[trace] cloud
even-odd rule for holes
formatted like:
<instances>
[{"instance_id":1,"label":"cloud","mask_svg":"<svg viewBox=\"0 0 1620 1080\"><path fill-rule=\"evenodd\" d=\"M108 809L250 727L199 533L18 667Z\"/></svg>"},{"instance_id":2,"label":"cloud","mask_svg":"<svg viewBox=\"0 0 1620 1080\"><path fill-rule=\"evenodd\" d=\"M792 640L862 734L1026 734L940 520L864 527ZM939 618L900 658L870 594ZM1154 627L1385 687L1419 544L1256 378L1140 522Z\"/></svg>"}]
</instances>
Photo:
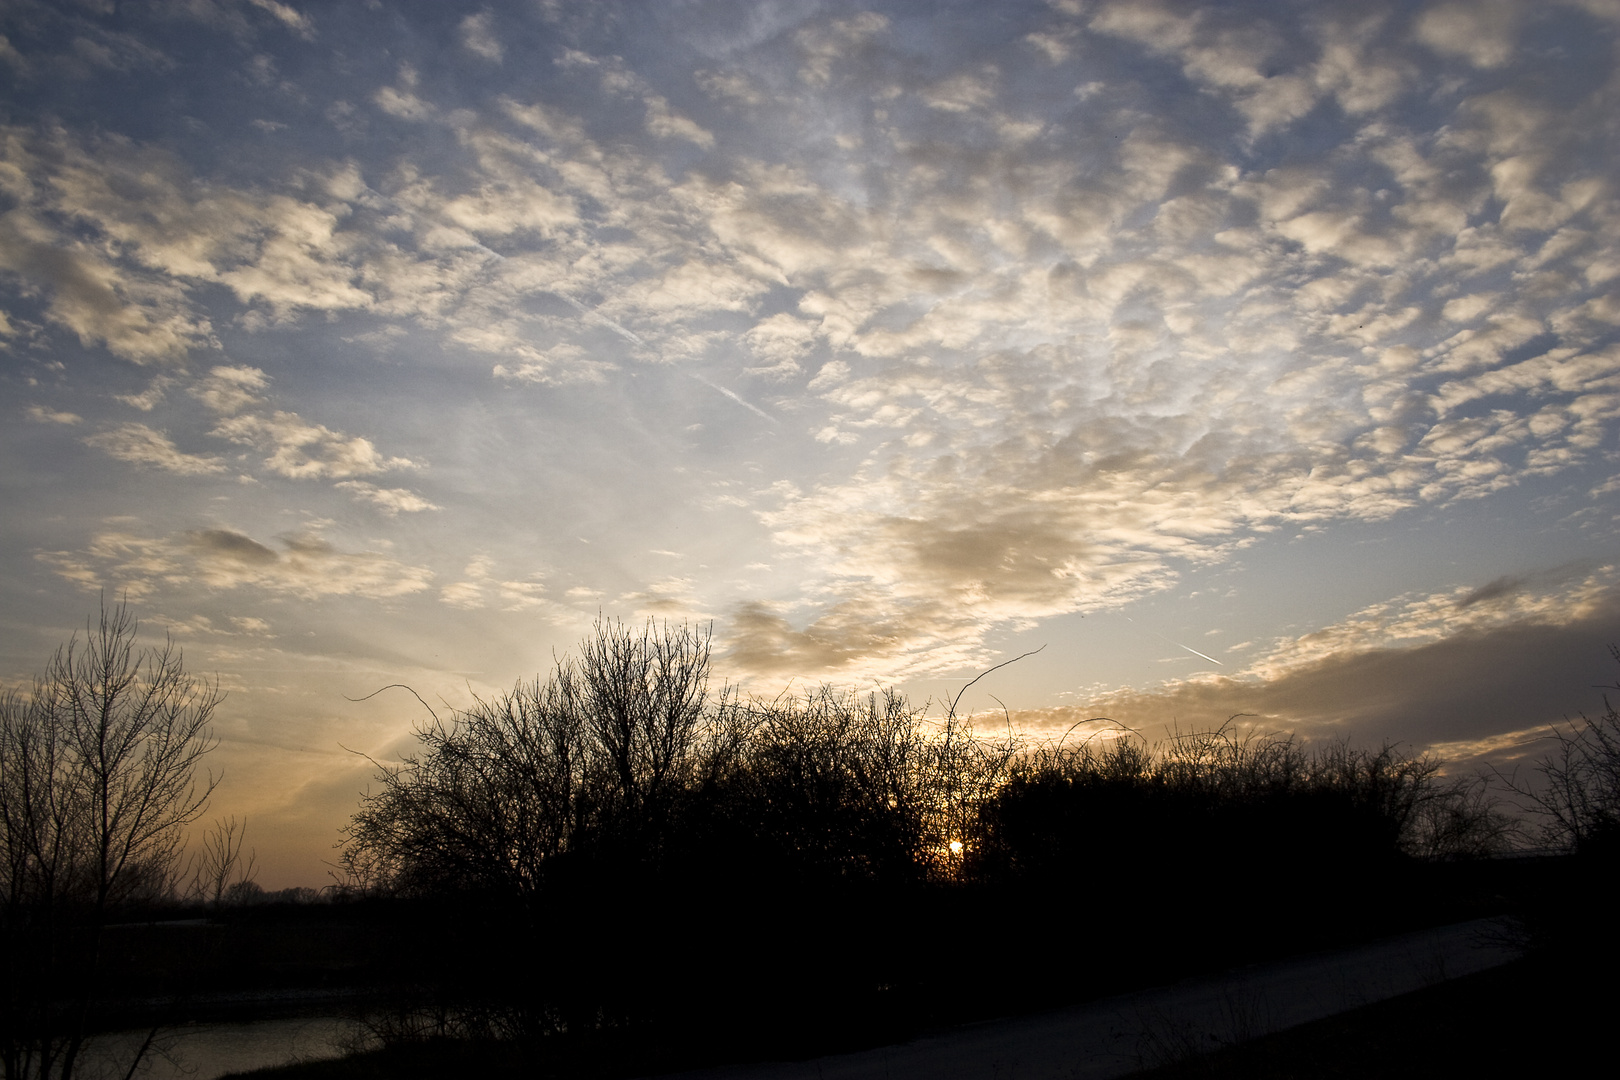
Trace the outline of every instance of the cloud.
<instances>
[{"instance_id":1,"label":"cloud","mask_svg":"<svg viewBox=\"0 0 1620 1080\"><path fill-rule=\"evenodd\" d=\"M1275 72L1274 57L1285 52L1283 38L1268 21L1250 16L1221 25L1212 8L1196 9L1187 14L1168 5L1136 1L1104 4L1089 23L1092 30L1137 42L1156 54L1178 58L1186 76L1210 90L1227 97L1248 122L1249 134L1258 135L1288 124L1309 112L1318 94L1314 81L1299 72Z\"/></svg>"},{"instance_id":2,"label":"cloud","mask_svg":"<svg viewBox=\"0 0 1620 1080\"><path fill-rule=\"evenodd\" d=\"M754 324L743 337L755 360L755 365L746 369L751 374L776 379L788 379L800 374L802 360L816 347L816 324L784 312L773 315Z\"/></svg>"},{"instance_id":3,"label":"cloud","mask_svg":"<svg viewBox=\"0 0 1620 1080\"><path fill-rule=\"evenodd\" d=\"M262 618L233 616L228 618L229 627L220 625L211 617L201 614L194 614L181 620L161 615L150 616L170 634L177 637L269 637L269 623Z\"/></svg>"},{"instance_id":4,"label":"cloud","mask_svg":"<svg viewBox=\"0 0 1620 1080\"><path fill-rule=\"evenodd\" d=\"M628 607L635 618L652 618L703 621L708 617L693 587L695 583L691 577L671 577L647 582L643 588L620 595L617 599L617 603Z\"/></svg>"},{"instance_id":5,"label":"cloud","mask_svg":"<svg viewBox=\"0 0 1620 1080\"><path fill-rule=\"evenodd\" d=\"M1603 617L1620 596L1620 576L1611 565L1593 570L1550 574L1537 581L1527 577L1502 577L1475 588L1461 587L1424 595L1404 596L1368 607L1332 625L1296 638L1280 640L1251 664L1244 674L1269 679L1291 670L1316 665L1332 657L1436 643L1463 636L1484 634L1512 626L1558 626Z\"/></svg>"},{"instance_id":6,"label":"cloud","mask_svg":"<svg viewBox=\"0 0 1620 1080\"><path fill-rule=\"evenodd\" d=\"M36 422L66 425L73 425L82 422L82 417L71 412L54 410L43 406L35 405L28 408L27 413L30 419Z\"/></svg>"},{"instance_id":7,"label":"cloud","mask_svg":"<svg viewBox=\"0 0 1620 1080\"><path fill-rule=\"evenodd\" d=\"M824 24L805 27L795 33L795 40L802 54L803 61L798 73L802 81L812 86L825 87L832 81L834 67L840 63L860 56L864 49L888 29L890 21L886 16L873 12L863 12L853 16L833 19Z\"/></svg>"},{"instance_id":8,"label":"cloud","mask_svg":"<svg viewBox=\"0 0 1620 1080\"><path fill-rule=\"evenodd\" d=\"M13 129L0 142L0 156L21 180L25 203L0 217L0 268L46 286L51 294L48 315L87 343L101 343L118 356L139 363L181 360L190 349L211 342L212 328L189 294L196 283L223 283L244 303L262 303L281 318L299 310L366 309L375 298L356 283L363 273L359 238L339 227L352 208L340 201L326 204L281 194L264 195L196 184L172 156L113 135L83 143L61 129L44 135ZM103 243L87 242L84 228Z\"/></svg>"},{"instance_id":9,"label":"cloud","mask_svg":"<svg viewBox=\"0 0 1620 1080\"><path fill-rule=\"evenodd\" d=\"M1476 604L1499 599L1516 591L1524 585L1526 579L1521 576L1502 576L1470 592L1456 602L1459 608L1466 608Z\"/></svg>"},{"instance_id":10,"label":"cloud","mask_svg":"<svg viewBox=\"0 0 1620 1080\"><path fill-rule=\"evenodd\" d=\"M1462 57L1478 68L1497 68L1511 58L1516 41L1520 6L1511 0L1468 0L1464 2L1432 4L1416 21L1414 29L1416 39L1440 54Z\"/></svg>"},{"instance_id":11,"label":"cloud","mask_svg":"<svg viewBox=\"0 0 1620 1080\"><path fill-rule=\"evenodd\" d=\"M930 616L943 616L942 605L914 605L899 610L874 595L854 595L825 606L796 628L786 612L765 601L749 601L733 610L723 624L725 647L721 662L726 672L745 681L768 685L786 678L833 679L856 682L876 677L895 679L910 671L929 670L929 664L939 662L953 627L934 624L932 633ZM960 661L966 657L959 649L953 659ZM907 661L922 656L920 665Z\"/></svg>"},{"instance_id":12,"label":"cloud","mask_svg":"<svg viewBox=\"0 0 1620 1080\"><path fill-rule=\"evenodd\" d=\"M340 489L350 491L358 501L365 501L377 506L388 516L392 517L402 512L411 513L442 509L406 488L380 488L365 481L339 481L335 486Z\"/></svg>"},{"instance_id":13,"label":"cloud","mask_svg":"<svg viewBox=\"0 0 1620 1080\"><path fill-rule=\"evenodd\" d=\"M498 64L503 60L504 48L494 30L493 12L487 9L465 16L459 25L459 30L463 47L487 60Z\"/></svg>"},{"instance_id":14,"label":"cloud","mask_svg":"<svg viewBox=\"0 0 1620 1080\"><path fill-rule=\"evenodd\" d=\"M1318 89L1334 94L1341 108L1351 115L1366 115L1390 105L1415 81L1414 66L1384 50L1369 47L1366 40L1382 21L1375 16L1358 25L1329 21L1322 28L1321 54L1311 74Z\"/></svg>"},{"instance_id":15,"label":"cloud","mask_svg":"<svg viewBox=\"0 0 1620 1080\"><path fill-rule=\"evenodd\" d=\"M382 87L375 92L372 99L377 106L390 115L400 119L415 121L424 121L436 118L436 110L410 90L408 82L406 88Z\"/></svg>"},{"instance_id":16,"label":"cloud","mask_svg":"<svg viewBox=\"0 0 1620 1080\"><path fill-rule=\"evenodd\" d=\"M131 275L84 246L60 239L52 230L24 210L16 209L0 216L0 270L44 285L49 291L48 318L72 331L84 345L100 344L119 357L140 364L177 360L208 335L209 324L189 310L180 291L164 283Z\"/></svg>"},{"instance_id":17,"label":"cloud","mask_svg":"<svg viewBox=\"0 0 1620 1080\"><path fill-rule=\"evenodd\" d=\"M755 602L782 624L759 639L821 664L917 670L974 656L992 626L1120 605L1234 553L1265 530L1323 528L1478 497L1597 461L1617 419L1614 280L1620 279L1620 230L1609 190L1608 77L1517 49L1518 9L1489 4L1290 13L1216 5L1092 3L1066 11L1025 11L967 53L918 56L882 13L762 15L774 30L719 33L692 88L634 49L571 51L492 101L471 99L439 73L403 66L373 100L418 134L385 152L355 133L251 184L127 139L13 129L5 145L9 274L57 326L141 362L178 361L222 327L316 333L320 319L347 320L345 338L476 357L514 395L575 383L611 387L660 362L749 400L804 446L794 490L731 485L723 498L746 503L783 557L804 560L803 607L695 582L679 596L626 586L651 602L718 609ZM354 499L396 514L427 507L422 496L367 479L418 463L273 405L260 369L227 362L187 385L218 436L259 450L272 474L342 481ZM461 44L494 61L506 28L483 9L457 14ZM858 599L883 634L864 637L839 614ZM493 596L491 584L470 578L456 597ZM162 393L156 384L125 401L150 409ZM1462 60L1435 71L1434 47ZM1277 139L1305 121L1310 139ZM168 452L148 437L146 462Z\"/></svg>"},{"instance_id":18,"label":"cloud","mask_svg":"<svg viewBox=\"0 0 1620 1080\"><path fill-rule=\"evenodd\" d=\"M434 574L426 568L408 565L376 552L340 550L320 536L309 532L283 535L273 547L231 529L210 527L158 538L114 531L97 535L84 553L54 552L40 556L62 576L90 588L115 587L138 599L160 588L199 586L214 590L248 588L310 600L329 596L354 596L384 600L426 590Z\"/></svg>"},{"instance_id":19,"label":"cloud","mask_svg":"<svg viewBox=\"0 0 1620 1080\"><path fill-rule=\"evenodd\" d=\"M403 457L384 457L367 438L350 436L304 420L295 413L276 411L268 415L248 414L223 418L214 427L212 434L270 453L263 463L272 472L293 479L335 478L340 479L371 475L396 469L418 468L419 464Z\"/></svg>"},{"instance_id":20,"label":"cloud","mask_svg":"<svg viewBox=\"0 0 1620 1080\"><path fill-rule=\"evenodd\" d=\"M184 475L204 475L223 472L226 466L219 458L209 455L192 454L179 450L167 434L140 423L128 423L87 437L85 442L119 460Z\"/></svg>"},{"instance_id":21,"label":"cloud","mask_svg":"<svg viewBox=\"0 0 1620 1080\"><path fill-rule=\"evenodd\" d=\"M20 73L25 73L29 70L30 66L26 58L14 47L6 36L0 34L0 61L3 61Z\"/></svg>"},{"instance_id":22,"label":"cloud","mask_svg":"<svg viewBox=\"0 0 1620 1080\"><path fill-rule=\"evenodd\" d=\"M1216 677L1155 692L1121 692L1096 697L1086 706L1019 713L1013 719L1028 730L1058 732L1091 716L1104 716L1156 738L1172 730L1214 726L1242 714L1242 725L1269 731L1294 731L1317 740L1345 737L1362 744L1398 740L1415 749L1433 749L1450 757L1454 768L1468 763L1457 759L1485 757L1503 768L1534 752L1551 724L1595 703L1592 680L1606 675L1603 651L1593 643L1620 634L1620 620L1612 610L1600 618L1568 626L1509 627L1403 650L1392 649L1330 657L1263 683Z\"/></svg>"},{"instance_id":23,"label":"cloud","mask_svg":"<svg viewBox=\"0 0 1620 1080\"><path fill-rule=\"evenodd\" d=\"M766 97L746 74L741 72L719 72L708 70L698 70L694 75L694 79L705 93L716 99L727 100L746 106L757 106L766 102Z\"/></svg>"},{"instance_id":24,"label":"cloud","mask_svg":"<svg viewBox=\"0 0 1620 1080\"><path fill-rule=\"evenodd\" d=\"M716 144L712 133L706 130L689 118L673 110L668 101L660 95L649 93L644 98L646 109L646 128L649 133L660 138L676 138L691 142L706 149L711 148Z\"/></svg>"},{"instance_id":25,"label":"cloud","mask_svg":"<svg viewBox=\"0 0 1620 1080\"><path fill-rule=\"evenodd\" d=\"M993 66L987 66L977 71L962 72L945 79L924 91L921 99L932 108L955 113L964 113L987 107L994 101L1000 72Z\"/></svg>"},{"instance_id":26,"label":"cloud","mask_svg":"<svg viewBox=\"0 0 1620 1080\"><path fill-rule=\"evenodd\" d=\"M115 399L142 412L150 412L164 399L168 387L172 380L167 377L160 375L150 381L146 389L138 394L115 395Z\"/></svg>"},{"instance_id":27,"label":"cloud","mask_svg":"<svg viewBox=\"0 0 1620 1080\"><path fill-rule=\"evenodd\" d=\"M452 606L469 610L497 606L502 610L515 611L551 606L544 582L534 578L527 580L502 580L494 574L494 560L481 555L474 558L463 570L464 580L446 585L440 591L441 601Z\"/></svg>"},{"instance_id":28,"label":"cloud","mask_svg":"<svg viewBox=\"0 0 1620 1080\"><path fill-rule=\"evenodd\" d=\"M363 309L372 305L373 297L356 283L363 271L349 251L353 238L339 233L340 212L283 196L272 197L257 215L263 231L251 260L217 274L218 280L229 286L243 302L263 302L282 315L299 308L322 310Z\"/></svg>"},{"instance_id":29,"label":"cloud","mask_svg":"<svg viewBox=\"0 0 1620 1080\"><path fill-rule=\"evenodd\" d=\"M188 391L214 413L225 415L234 414L251 405L261 404L263 400L256 392L267 388L268 379L264 372L254 367L221 365L213 367L208 376Z\"/></svg>"},{"instance_id":30,"label":"cloud","mask_svg":"<svg viewBox=\"0 0 1620 1080\"><path fill-rule=\"evenodd\" d=\"M454 339L480 351L504 356L506 360L493 366L493 377L537 384L558 384L574 382L601 382L616 365L595 360L588 350L570 343L559 344L544 350L536 349L517 327L491 326L483 328L467 328L456 332Z\"/></svg>"},{"instance_id":31,"label":"cloud","mask_svg":"<svg viewBox=\"0 0 1620 1080\"><path fill-rule=\"evenodd\" d=\"M667 99L649 86L645 80L627 67L619 57L597 57L570 48L556 62L563 67L596 71L602 89L612 95L639 99L645 111L645 131L657 138L679 138L710 149L715 143L713 135L689 118L675 111Z\"/></svg>"},{"instance_id":32,"label":"cloud","mask_svg":"<svg viewBox=\"0 0 1620 1080\"><path fill-rule=\"evenodd\" d=\"M1441 754L1458 770L1485 760L1505 769L1537 755L1550 726L1599 703L1593 684L1608 676L1612 663L1602 643L1620 639L1620 589L1612 567L1589 574L1559 575L1537 581L1500 579L1481 587L1392 600L1315 634L1277 643L1272 653L1238 675L1205 675L1152 688L1094 693L1086 704L1020 712L1014 721L1032 733L1055 734L1100 715L1156 739L1176 730L1220 725L1231 716L1242 726L1265 731L1293 731L1315 740L1346 737L1363 744L1399 740L1411 748Z\"/></svg>"},{"instance_id":33,"label":"cloud","mask_svg":"<svg viewBox=\"0 0 1620 1080\"><path fill-rule=\"evenodd\" d=\"M313 37L313 25L309 17L290 5L274 0L247 0L255 7L266 12L287 28L296 32L302 37L309 39Z\"/></svg>"}]
</instances>

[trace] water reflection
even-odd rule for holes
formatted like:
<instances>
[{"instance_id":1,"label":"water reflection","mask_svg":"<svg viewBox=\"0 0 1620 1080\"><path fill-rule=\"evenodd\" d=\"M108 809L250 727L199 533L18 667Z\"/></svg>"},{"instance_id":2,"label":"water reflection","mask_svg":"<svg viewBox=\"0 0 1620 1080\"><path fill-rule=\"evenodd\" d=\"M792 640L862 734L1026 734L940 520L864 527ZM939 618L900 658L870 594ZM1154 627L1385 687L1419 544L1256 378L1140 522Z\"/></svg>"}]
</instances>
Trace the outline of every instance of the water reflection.
<instances>
[{"instance_id":1,"label":"water reflection","mask_svg":"<svg viewBox=\"0 0 1620 1080\"><path fill-rule=\"evenodd\" d=\"M149 1080L214 1080L227 1074L271 1066L341 1057L352 1038L352 1024L332 1016L276 1019L244 1023L213 1023L186 1025L162 1030L135 1076ZM93 1038L86 1047L83 1075L94 1080L125 1077L132 1057L149 1033L145 1030L114 1032Z\"/></svg>"}]
</instances>

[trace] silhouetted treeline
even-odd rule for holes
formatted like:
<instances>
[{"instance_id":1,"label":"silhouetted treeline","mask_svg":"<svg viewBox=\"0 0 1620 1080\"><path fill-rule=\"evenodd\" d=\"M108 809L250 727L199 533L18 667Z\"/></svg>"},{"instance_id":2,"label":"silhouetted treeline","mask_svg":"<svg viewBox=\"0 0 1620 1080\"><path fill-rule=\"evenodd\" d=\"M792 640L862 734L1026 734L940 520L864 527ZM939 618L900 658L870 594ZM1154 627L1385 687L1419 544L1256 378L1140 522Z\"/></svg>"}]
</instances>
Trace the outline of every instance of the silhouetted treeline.
<instances>
[{"instance_id":1,"label":"silhouetted treeline","mask_svg":"<svg viewBox=\"0 0 1620 1080\"><path fill-rule=\"evenodd\" d=\"M1378 932L1473 904L1477 881L1452 862L1499 847L1509 828L1477 785L1443 780L1435 760L1339 744L1311 751L1286 737L1242 736L1229 726L1149 746L1132 736L1054 746L981 739L958 717L930 723L900 696L817 692L764 702L708 690L709 637L689 628L604 624L553 674L422 729L419 754L381 772L351 824L343 860L354 886L416 905L418 931L399 975L411 990L376 1022L385 1038L502 1040L554 1061L580 1054L627 1069L730 1054L809 1052L896 1036L914 1028L1093 992L1217 962Z\"/></svg>"}]
</instances>

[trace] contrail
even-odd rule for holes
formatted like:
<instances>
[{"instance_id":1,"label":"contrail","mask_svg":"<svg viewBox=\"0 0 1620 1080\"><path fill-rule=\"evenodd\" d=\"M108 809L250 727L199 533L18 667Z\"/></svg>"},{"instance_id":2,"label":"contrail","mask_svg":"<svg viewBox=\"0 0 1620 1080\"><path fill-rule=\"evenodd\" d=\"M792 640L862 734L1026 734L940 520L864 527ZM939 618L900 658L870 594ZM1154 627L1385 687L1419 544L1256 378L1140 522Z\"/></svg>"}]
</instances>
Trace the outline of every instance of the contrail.
<instances>
[{"instance_id":1,"label":"contrail","mask_svg":"<svg viewBox=\"0 0 1620 1080\"><path fill-rule=\"evenodd\" d=\"M1222 662L1199 651L1190 647L1167 638L1165 640L1197 656L1207 660L1219 666L1225 666Z\"/></svg>"},{"instance_id":2,"label":"contrail","mask_svg":"<svg viewBox=\"0 0 1620 1080\"><path fill-rule=\"evenodd\" d=\"M555 290L549 290L572 306L584 316L602 324L638 346L647 347L646 342L633 332L570 296ZM682 372L687 376L716 391L776 426L780 426L778 420L743 398L733 391L698 375L688 372Z\"/></svg>"},{"instance_id":3,"label":"contrail","mask_svg":"<svg viewBox=\"0 0 1620 1080\"><path fill-rule=\"evenodd\" d=\"M552 289L546 291L560 298L587 319L599 323L639 347L648 348L647 342L634 332L571 296L558 290ZM718 392L779 428L780 423L777 419L746 400L733 391L685 371L688 376ZM505 256L480 242L474 241L474 247L497 261L503 262L507 261ZM367 186L366 191L397 209L412 213L408 208L401 207L397 201Z\"/></svg>"},{"instance_id":4,"label":"contrail","mask_svg":"<svg viewBox=\"0 0 1620 1080\"><path fill-rule=\"evenodd\" d=\"M568 295L556 290L546 290L559 297L583 315L606 326L636 345L646 347L646 342L633 332ZM364 190L398 210L417 216L408 208L401 206L397 201L368 186ZM505 256L482 243L474 240L472 247L499 262L508 261Z\"/></svg>"},{"instance_id":5,"label":"contrail","mask_svg":"<svg viewBox=\"0 0 1620 1080\"><path fill-rule=\"evenodd\" d=\"M1219 666L1225 666L1223 662L1197 650L1168 638L1154 631L1149 630L1148 632L1166 642L1213 663ZM1135 625L1134 620L1127 616L1127 620Z\"/></svg>"},{"instance_id":6,"label":"contrail","mask_svg":"<svg viewBox=\"0 0 1620 1080\"><path fill-rule=\"evenodd\" d=\"M713 389L774 425L780 426L778 420L743 398L733 391L692 373L685 373L695 380Z\"/></svg>"},{"instance_id":7,"label":"contrail","mask_svg":"<svg viewBox=\"0 0 1620 1080\"><path fill-rule=\"evenodd\" d=\"M621 336L641 347L646 347L646 342L633 332L570 296L555 290L550 290L585 316L606 326Z\"/></svg>"}]
</instances>

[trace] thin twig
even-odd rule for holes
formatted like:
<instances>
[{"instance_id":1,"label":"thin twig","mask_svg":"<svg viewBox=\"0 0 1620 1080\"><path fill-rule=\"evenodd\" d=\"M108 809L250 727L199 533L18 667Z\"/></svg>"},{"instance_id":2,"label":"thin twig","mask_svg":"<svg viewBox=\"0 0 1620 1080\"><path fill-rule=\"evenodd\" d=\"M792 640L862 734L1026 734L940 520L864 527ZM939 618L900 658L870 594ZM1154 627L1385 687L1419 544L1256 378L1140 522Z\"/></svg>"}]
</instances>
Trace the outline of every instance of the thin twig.
<instances>
[{"instance_id":1,"label":"thin twig","mask_svg":"<svg viewBox=\"0 0 1620 1080\"><path fill-rule=\"evenodd\" d=\"M956 707L965 691L981 679L999 669L1042 651L1047 645L1043 645L1039 648L1020 655L986 670L967 683L953 700L949 709L948 716L952 718L956 717Z\"/></svg>"},{"instance_id":2,"label":"thin twig","mask_svg":"<svg viewBox=\"0 0 1620 1080\"><path fill-rule=\"evenodd\" d=\"M347 701L357 703L366 701L388 689L395 688L404 688L413 695L433 717L435 721L439 721L437 714L420 696L413 688L406 684L397 683L384 686L369 694L359 698L355 698L343 695Z\"/></svg>"}]
</instances>

